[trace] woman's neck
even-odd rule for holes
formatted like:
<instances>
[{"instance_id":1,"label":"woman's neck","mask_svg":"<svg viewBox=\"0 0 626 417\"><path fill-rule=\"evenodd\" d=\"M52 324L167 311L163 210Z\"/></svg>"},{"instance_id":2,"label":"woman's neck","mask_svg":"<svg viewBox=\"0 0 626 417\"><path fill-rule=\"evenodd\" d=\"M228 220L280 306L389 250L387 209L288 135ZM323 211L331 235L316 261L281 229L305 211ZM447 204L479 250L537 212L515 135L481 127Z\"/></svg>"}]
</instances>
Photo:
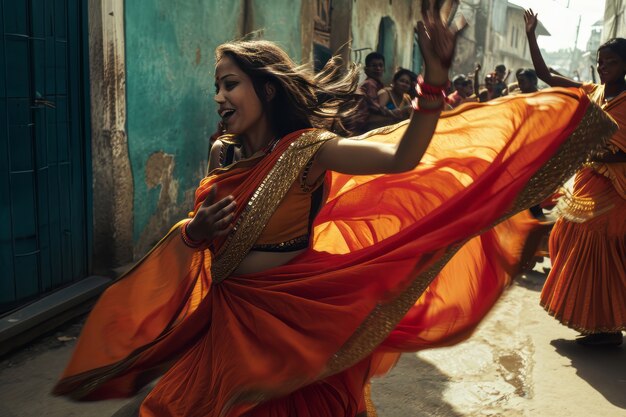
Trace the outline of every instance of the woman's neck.
<instances>
[{"instance_id":1,"label":"woman's neck","mask_svg":"<svg viewBox=\"0 0 626 417\"><path fill-rule=\"evenodd\" d=\"M276 135L274 133L269 127L267 121L263 118L260 122L246 132L242 134L242 144L243 156L247 158L252 156L266 148L268 144L274 140Z\"/></svg>"},{"instance_id":2,"label":"woman's neck","mask_svg":"<svg viewBox=\"0 0 626 417\"><path fill-rule=\"evenodd\" d=\"M401 102L404 95L404 93L403 92L399 92L393 88L392 88L390 92L394 102L396 102L393 104L398 104Z\"/></svg>"},{"instance_id":3,"label":"woman's neck","mask_svg":"<svg viewBox=\"0 0 626 417\"><path fill-rule=\"evenodd\" d=\"M605 84L604 94L605 98L611 98L615 97L621 93L626 90L626 82L623 80L617 82L608 84L610 83Z\"/></svg>"}]
</instances>

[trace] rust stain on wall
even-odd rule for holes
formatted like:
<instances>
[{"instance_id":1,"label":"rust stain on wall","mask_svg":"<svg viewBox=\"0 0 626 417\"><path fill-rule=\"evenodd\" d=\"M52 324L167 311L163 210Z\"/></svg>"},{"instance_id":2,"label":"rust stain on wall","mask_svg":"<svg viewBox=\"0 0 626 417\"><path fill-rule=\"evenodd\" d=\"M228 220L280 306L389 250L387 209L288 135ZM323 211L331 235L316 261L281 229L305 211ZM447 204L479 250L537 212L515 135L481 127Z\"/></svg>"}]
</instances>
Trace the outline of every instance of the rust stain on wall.
<instances>
[{"instance_id":1,"label":"rust stain on wall","mask_svg":"<svg viewBox=\"0 0 626 417\"><path fill-rule=\"evenodd\" d=\"M195 57L195 64L196 66L200 65L202 57L200 46L196 48Z\"/></svg>"},{"instance_id":2,"label":"rust stain on wall","mask_svg":"<svg viewBox=\"0 0 626 417\"><path fill-rule=\"evenodd\" d=\"M173 175L175 164L174 156L160 151L150 155L146 163L145 172L145 180L148 190L160 187L159 197L157 206L147 225L143 231L135 247L135 254L141 254L145 253L171 228L171 219L181 217L184 210L177 204L179 189L179 185L178 181L174 179Z\"/></svg>"}]
</instances>

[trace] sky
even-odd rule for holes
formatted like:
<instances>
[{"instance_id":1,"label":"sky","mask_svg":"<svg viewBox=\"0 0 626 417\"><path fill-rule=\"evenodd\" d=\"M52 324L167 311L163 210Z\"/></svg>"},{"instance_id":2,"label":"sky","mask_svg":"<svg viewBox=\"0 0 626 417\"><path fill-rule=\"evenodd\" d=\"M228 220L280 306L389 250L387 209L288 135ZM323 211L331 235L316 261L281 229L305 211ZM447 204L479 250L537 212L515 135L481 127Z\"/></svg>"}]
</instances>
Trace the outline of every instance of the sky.
<instances>
[{"instance_id":1,"label":"sky","mask_svg":"<svg viewBox=\"0 0 626 417\"><path fill-rule=\"evenodd\" d=\"M547 51L554 51L564 48L573 48L576 35L576 30L580 16L581 22L578 40L578 48L584 50L590 35L592 25L604 17L605 0L509 0L509 2L527 8L532 8L538 15L539 19L552 36L539 36L539 46Z\"/></svg>"}]
</instances>

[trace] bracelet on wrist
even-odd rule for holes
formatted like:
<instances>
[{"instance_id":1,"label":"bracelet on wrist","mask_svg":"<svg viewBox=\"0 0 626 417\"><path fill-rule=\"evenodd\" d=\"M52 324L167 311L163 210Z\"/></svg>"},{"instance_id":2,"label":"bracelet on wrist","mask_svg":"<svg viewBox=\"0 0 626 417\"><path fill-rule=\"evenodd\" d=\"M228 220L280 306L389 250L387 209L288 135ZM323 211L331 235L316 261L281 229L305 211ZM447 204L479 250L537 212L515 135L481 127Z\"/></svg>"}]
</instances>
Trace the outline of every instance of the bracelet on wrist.
<instances>
[{"instance_id":1,"label":"bracelet on wrist","mask_svg":"<svg viewBox=\"0 0 626 417\"><path fill-rule=\"evenodd\" d=\"M425 82L422 76L418 76L418 81L416 85L416 89L417 97L412 102L413 110L428 113L434 113L443 110L448 101L446 91L450 84L449 80L443 85L436 86ZM440 107L432 108L420 108L418 101L420 99L429 102L437 102L441 100L443 101Z\"/></svg>"},{"instance_id":2,"label":"bracelet on wrist","mask_svg":"<svg viewBox=\"0 0 626 417\"><path fill-rule=\"evenodd\" d=\"M446 90L449 86L449 80L444 85L436 86L425 82L422 76L418 76L418 81L416 85L416 97L411 101L412 108L416 111L424 113L437 113L441 111L445 108L445 105L448 101L446 93ZM423 108L419 106L420 99L422 102L435 103L441 103L441 106Z\"/></svg>"},{"instance_id":3,"label":"bracelet on wrist","mask_svg":"<svg viewBox=\"0 0 626 417\"><path fill-rule=\"evenodd\" d=\"M181 238L184 244L190 248L195 249L200 249L204 247L205 246L205 242L204 240L198 241L191 239L188 234L187 227L191 221L187 221L186 223L181 226Z\"/></svg>"},{"instance_id":4,"label":"bracelet on wrist","mask_svg":"<svg viewBox=\"0 0 626 417\"><path fill-rule=\"evenodd\" d=\"M445 101L441 101L441 105L433 108L428 108L420 107L418 102L418 98L416 98L412 100L411 105L414 111L422 113L437 113L443 111L445 107ZM440 96L438 99L441 100Z\"/></svg>"}]
</instances>

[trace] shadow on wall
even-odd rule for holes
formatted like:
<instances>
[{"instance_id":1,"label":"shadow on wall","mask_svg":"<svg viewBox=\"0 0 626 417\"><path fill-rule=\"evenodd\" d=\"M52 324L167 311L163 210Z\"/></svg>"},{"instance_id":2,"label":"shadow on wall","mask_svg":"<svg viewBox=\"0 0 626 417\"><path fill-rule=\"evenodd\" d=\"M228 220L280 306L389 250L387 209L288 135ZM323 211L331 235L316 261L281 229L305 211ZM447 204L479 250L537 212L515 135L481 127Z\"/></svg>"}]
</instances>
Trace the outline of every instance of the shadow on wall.
<instances>
[{"instance_id":1,"label":"shadow on wall","mask_svg":"<svg viewBox=\"0 0 626 417\"><path fill-rule=\"evenodd\" d=\"M559 354L570 359L572 367L574 367L578 376L586 381L612 404L619 408L626 409L625 383L624 379L626 375L626 346L616 347L591 347L578 345L574 340L557 339L550 342Z\"/></svg>"},{"instance_id":2,"label":"shadow on wall","mask_svg":"<svg viewBox=\"0 0 626 417\"><path fill-rule=\"evenodd\" d=\"M379 417L430 417L435 416L462 417L443 397L444 391L448 385L450 378L444 374L432 364L419 358L416 354L403 354L395 368L389 374L382 378L373 378L372 383L372 399L376 407Z\"/></svg>"}]
</instances>

